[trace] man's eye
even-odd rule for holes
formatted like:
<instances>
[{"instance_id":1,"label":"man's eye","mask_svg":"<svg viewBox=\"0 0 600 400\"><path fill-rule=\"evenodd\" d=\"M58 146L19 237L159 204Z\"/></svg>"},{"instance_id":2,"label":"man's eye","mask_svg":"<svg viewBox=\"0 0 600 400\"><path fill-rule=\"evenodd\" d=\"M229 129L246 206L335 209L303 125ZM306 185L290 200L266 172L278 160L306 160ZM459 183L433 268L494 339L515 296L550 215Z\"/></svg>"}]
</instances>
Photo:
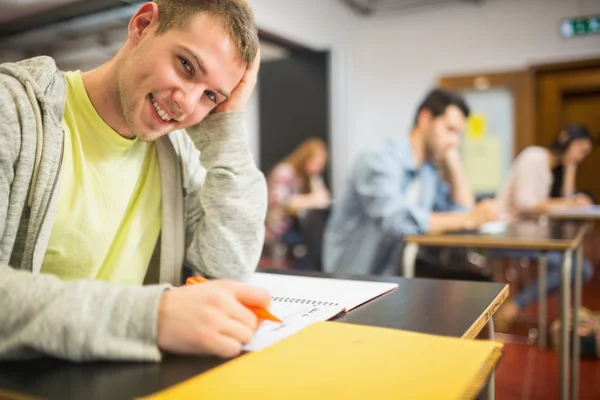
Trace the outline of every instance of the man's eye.
<instances>
[{"instance_id":1,"label":"man's eye","mask_svg":"<svg viewBox=\"0 0 600 400\"><path fill-rule=\"evenodd\" d=\"M191 64L185 58L181 57L179 57L181 63L184 68L191 74L193 70Z\"/></svg>"},{"instance_id":2,"label":"man's eye","mask_svg":"<svg viewBox=\"0 0 600 400\"><path fill-rule=\"evenodd\" d=\"M207 90L204 92L211 102L216 103L217 101L217 97L214 92L210 91L211 90Z\"/></svg>"}]
</instances>

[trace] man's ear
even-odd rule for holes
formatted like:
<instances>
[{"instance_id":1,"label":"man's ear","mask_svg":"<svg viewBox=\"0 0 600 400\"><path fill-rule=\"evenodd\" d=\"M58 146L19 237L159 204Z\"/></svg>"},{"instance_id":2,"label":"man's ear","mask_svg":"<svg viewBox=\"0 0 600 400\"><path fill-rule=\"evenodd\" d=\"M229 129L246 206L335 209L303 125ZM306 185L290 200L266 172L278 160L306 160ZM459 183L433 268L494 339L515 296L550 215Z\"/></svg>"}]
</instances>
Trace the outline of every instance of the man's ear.
<instances>
[{"instance_id":1,"label":"man's ear","mask_svg":"<svg viewBox=\"0 0 600 400\"><path fill-rule=\"evenodd\" d=\"M131 42L136 45L140 42L142 37L150 31L150 28L158 24L158 6L153 2L147 2L141 6L131 19L128 26L128 37Z\"/></svg>"},{"instance_id":2,"label":"man's ear","mask_svg":"<svg viewBox=\"0 0 600 400\"><path fill-rule=\"evenodd\" d=\"M426 108L423 108L419 113L417 120L417 125L419 128L423 128L427 127L432 120L433 119L433 115L430 109Z\"/></svg>"}]
</instances>

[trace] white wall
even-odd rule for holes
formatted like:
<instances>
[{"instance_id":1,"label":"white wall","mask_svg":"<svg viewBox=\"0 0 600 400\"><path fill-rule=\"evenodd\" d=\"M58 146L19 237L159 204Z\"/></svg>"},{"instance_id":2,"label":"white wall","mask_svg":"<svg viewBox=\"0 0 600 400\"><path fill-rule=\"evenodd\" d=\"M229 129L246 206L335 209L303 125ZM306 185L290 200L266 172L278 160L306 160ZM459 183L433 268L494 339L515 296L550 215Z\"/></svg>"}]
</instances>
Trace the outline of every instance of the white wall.
<instances>
[{"instance_id":1,"label":"white wall","mask_svg":"<svg viewBox=\"0 0 600 400\"><path fill-rule=\"evenodd\" d=\"M409 130L415 107L427 90L435 85L437 79L440 75L518 69L531 64L600 56L600 36L592 36L583 38L563 39L559 34L559 24L562 18L585 15L600 12L600 0L486 0L479 5L457 3L441 7L430 7L408 11L363 17L354 13L339 0L251 0L259 27L317 49L328 49L332 51L331 117L333 188L336 194L343 187L347 169L357 153L374 142L391 135L404 134Z\"/></svg>"},{"instance_id":2,"label":"white wall","mask_svg":"<svg viewBox=\"0 0 600 400\"><path fill-rule=\"evenodd\" d=\"M260 28L317 50L327 50L331 51L330 76L330 122L331 165L333 190L336 194L342 187L345 174L345 167L348 163L347 153L349 125L351 121L351 55L351 39L353 30L359 28L360 18L339 0L249 0L255 12L257 24Z\"/></svg>"},{"instance_id":3,"label":"white wall","mask_svg":"<svg viewBox=\"0 0 600 400\"><path fill-rule=\"evenodd\" d=\"M415 107L427 90L435 84L440 75L490 71L497 71L522 68L530 64L600 55L600 36L564 39L558 34L561 18L585 15L600 11L600 0L485 0L482 5L460 4L439 8L432 8L404 15L375 16L364 20L360 30L354 35L353 56L354 61L352 91L355 95L351 106L354 111L352 121L350 157L373 141L387 136L405 133L410 129Z\"/></svg>"}]
</instances>

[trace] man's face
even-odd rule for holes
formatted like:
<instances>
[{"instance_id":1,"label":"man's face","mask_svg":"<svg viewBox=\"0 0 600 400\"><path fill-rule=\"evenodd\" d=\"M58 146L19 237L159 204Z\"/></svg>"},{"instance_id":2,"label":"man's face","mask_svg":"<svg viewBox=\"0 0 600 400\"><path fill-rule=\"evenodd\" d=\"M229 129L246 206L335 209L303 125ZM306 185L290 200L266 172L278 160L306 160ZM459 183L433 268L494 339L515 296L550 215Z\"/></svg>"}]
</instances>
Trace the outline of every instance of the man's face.
<instances>
[{"instance_id":1,"label":"man's face","mask_svg":"<svg viewBox=\"0 0 600 400\"><path fill-rule=\"evenodd\" d=\"M461 136L464 129L466 119L463 113L457 106L452 105L447 107L445 113L434 118L430 118L426 123L426 141L428 156L433 160L443 160L450 151L457 148L460 142Z\"/></svg>"},{"instance_id":2,"label":"man's face","mask_svg":"<svg viewBox=\"0 0 600 400\"><path fill-rule=\"evenodd\" d=\"M217 105L225 101L240 81L246 69L246 65L240 56L235 45L218 20L206 14L201 14L191 18L187 25L179 29L173 29L160 35L156 35L157 22L153 22L145 28L139 40L118 74L117 92L126 125L130 131L126 133L145 141L152 141L175 129L181 129L198 123Z\"/></svg>"}]
</instances>

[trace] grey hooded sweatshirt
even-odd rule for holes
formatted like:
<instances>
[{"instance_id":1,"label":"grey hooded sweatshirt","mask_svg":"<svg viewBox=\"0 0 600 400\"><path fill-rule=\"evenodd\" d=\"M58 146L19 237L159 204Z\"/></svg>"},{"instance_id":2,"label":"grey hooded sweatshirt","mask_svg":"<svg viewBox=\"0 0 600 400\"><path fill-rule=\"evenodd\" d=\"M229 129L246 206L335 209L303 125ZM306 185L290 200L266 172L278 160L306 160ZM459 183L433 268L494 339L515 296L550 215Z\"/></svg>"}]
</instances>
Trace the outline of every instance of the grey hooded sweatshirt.
<instances>
[{"instance_id":1,"label":"grey hooded sweatshirt","mask_svg":"<svg viewBox=\"0 0 600 400\"><path fill-rule=\"evenodd\" d=\"M158 307L163 290L181 282L181 269L184 262L205 276L243 280L249 278L256 266L262 249L267 199L265 178L256 167L246 144L243 113L226 113L211 115L186 132L176 131L162 137L156 143L162 186L162 221L161 234L148 269L145 286L120 286L98 281L85 280L65 282L54 276L39 273L47 247L59 194L64 132L61 125L66 97L66 85L64 75L49 57L38 57L17 63L0 64L0 361L36 357L45 354L73 360L109 359L118 360L160 360L161 354L156 344Z\"/></svg>"}]
</instances>

